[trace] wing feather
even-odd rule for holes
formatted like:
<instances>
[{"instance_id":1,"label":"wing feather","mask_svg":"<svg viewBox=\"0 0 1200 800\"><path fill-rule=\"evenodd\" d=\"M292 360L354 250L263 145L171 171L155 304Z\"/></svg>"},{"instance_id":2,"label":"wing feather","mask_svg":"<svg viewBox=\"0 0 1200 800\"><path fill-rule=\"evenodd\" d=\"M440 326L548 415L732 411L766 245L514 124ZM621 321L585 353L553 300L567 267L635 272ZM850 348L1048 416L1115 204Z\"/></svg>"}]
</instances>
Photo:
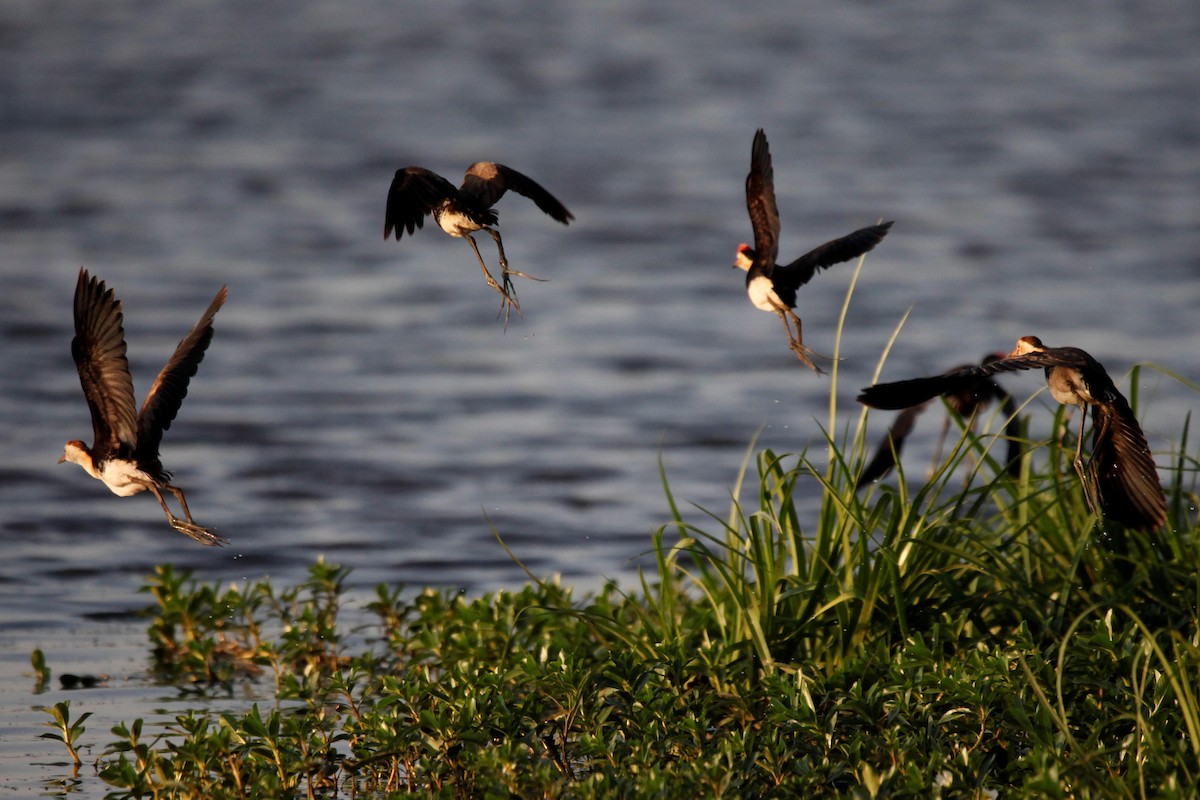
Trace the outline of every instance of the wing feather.
<instances>
[{"instance_id":1,"label":"wing feather","mask_svg":"<svg viewBox=\"0 0 1200 800\"><path fill-rule=\"evenodd\" d=\"M887 234L894 222L889 221L880 224L862 228L844 236L825 243L805 254L789 264L776 269L774 279L777 285L782 284L787 288L796 289L810 281L817 271L841 263L857 258L873 249Z\"/></svg>"},{"instance_id":2,"label":"wing feather","mask_svg":"<svg viewBox=\"0 0 1200 800\"><path fill-rule=\"evenodd\" d=\"M515 169L493 162L475 162L466 171L460 193L474 197L485 208L492 208L508 190L513 191L532 200L539 209L560 223L567 224L574 218L562 203L537 182Z\"/></svg>"},{"instance_id":3,"label":"wing feather","mask_svg":"<svg viewBox=\"0 0 1200 800\"><path fill-rule=\"evenodd\" d=\"M147 394L137 419L138 427L137 456L148 463L156 463L163 432L169 428L186 396L190 380L195 374L213 335L213 318L227 299L227 287L222 287L199 320L187 335L180 341L171 357L164 366Z\"/></svg>"},{"instance_id":4,"label":"wing feather","mask_svg":"<svg viewBox=\"0 0 1200 800\"><path fill-rule=\"evenodd\" d=\"M1127 401L1118 395L1119 400L1105 405L1093 405L1093 429L1092 456L1101 508L1106 516L1128 527L1141 530L1157 528L1165 523L1168 513L1166 500L1148 443Z\"/></svg>"},{"instance_id":5,"label":"wing feather","mask_svg":"<svg viewBox=\"0 0 1200 800\"><path fill-rule=\"evenodd\" d=\"M75 332L71 347L83 391L89 407L93 426L93 457L100 462L110 454L132 450L137 444L137 428L134 407L133 387L127 360L121 303L103 281L89 275L86 269L80 269L73 304Z\"/></svg>"},{"instance_id":6,"label":"wing feather","mask_svg":"<svg viewBox=\"0 0 1200 800\"><path fill-rule=\"evenodd\" d=\"M396 171L388 193L385 215L385 239L394 232L396 240L400 240L406 229L410 235L423 226L424 220L443 201L456 198L459 192L448 180L425 168L410 166Z\"/></svg>"},{"instance_id":7,"label":"wing feather","mask_svg":"<svg viewBox=\"0 0 1200 800\"><path fill-rule=\"evenodd\" d=\"M780 231L780 222L773 181L773 166L768 143L764 132L761 128L756 131L753 141L751 167L746 179L746 201L754 236L755 259L748 276L748 280L758 273L771 278L777 260Z\"/></svg>"}]
</instances>

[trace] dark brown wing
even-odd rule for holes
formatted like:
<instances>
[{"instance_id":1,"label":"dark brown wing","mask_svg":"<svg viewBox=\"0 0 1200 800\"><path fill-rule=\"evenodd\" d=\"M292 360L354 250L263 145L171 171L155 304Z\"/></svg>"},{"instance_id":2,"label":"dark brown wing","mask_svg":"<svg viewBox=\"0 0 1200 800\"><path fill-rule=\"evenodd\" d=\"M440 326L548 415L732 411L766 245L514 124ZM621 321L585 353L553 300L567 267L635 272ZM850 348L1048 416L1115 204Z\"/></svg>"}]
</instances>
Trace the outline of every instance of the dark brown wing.
<instances>
[{"instance_id":1,"label":"dark brown wing","mask_svg":"<svg viewBox=\"0 0 1200 800\"><path fill-rule=\"evenodd\" d=\"M396 241L400 240L405 229L410 235L423 226L424 220L442 201L458 197L458 190L446 179L427 169L415 166L410 166L396 171L388 193L385 215L385 240L394 230Z\"/></svg>"},{"instance_id":2,"label":"dark brown wing","mask_svg":"<svg viewBox=\"0 0 1200 800\"><path fill-rule=\"evenodd\" d=\"M1095 363L1086 353L1070 348L1055 348L1008 358L999 359L979 365L955 369L941 375L873 385L862 390L857 400L870 407L888 410L895 410L917 405L941 394L956 393L968 390L972 384L980 378L1003 372L1010 372L1057 366L1075 366L1082 363L1081 358L1091 363Z\"/></svg>"},{"instance_id":3,"label":"dark brown wing","mask_svg":"<svg viewBox=\"0 0 1200 800\"><path fill-rule=\"evenodd\" d=\"M1084 368L1095 362L1087 354L1074 348L1052 348L994 361L980 367L986 374L992 374L1039 368L1063 367L1074 368Z\"/></svg>"},{"instance_id":4,"label":"dark brown wing","mask_svg":"<svg viewBox=\"0 0 1200 800\"><path fill-rule=\"evenodd\" d=\"M961 416L968 418L995 401L999 401L1008 420L1005 431L1008 441L1006 464L1010 473L1015 475L1014 469L1019 471L1019 422L1016 418L1016 408L1011 396L1000 386L988 378L975 375L975 365L963 365L950 370L941 376L880 385L864 390L864 395L871 393L871 399L880 400L872 390L881 390L890 386L899 388L886 394L883 399L903 402L939 388L949 407ZM910 432L917 416L932 402L932 397L910 404L896 418L880 446L860 477L857 488L886 474L894 465L894 455L899 455L904 440ZM985 365L997 360L994 355L984 359Z\"/></svg>"},{"instance_id":5,"label":"dark brown wing","mask_svg":"<svg viewBox=\"0 0 1200 800\"><path fill-rule=\"evenodd\" d=\"M800 257L786 266L776 267L774 279L777 286L782 285L786 288L796 289L810 281L818 270L854 259L873 249L887 234L894 222L890 221L876 225L862 228L840 238L827 242Z\"/></svg>"},{"instance_id":6,"label":"dark brown wing","mask_svg":"<svg viewBox=\"0 0 1200 800\"><path fill-rule=\"evenodd\" d=\"M1093 431L1092 456L1101 508L1105 516L1131 528L1143 530L1158 528L1166 522L1168 512L1166 500L1147 441L1127 401L1118 395L1119 400L1108 404L1093 406Z\"/></svg>"},{"instance_id":7,"label":"dark brown wing","mask_svg":"<svg viewBox=\"0 0 1200 800\"><path fill-rule=\"evenodd\" d=\"M74 297L75 335L70 346L91 415L94 435L92 450L93 458L98 462L124 449L128 452L136 446L138 433L134 408L133 387L127 360L121 304L103 282L80 269Z\"/></svg>"},{"instance_id":8,"label":"dark brown wing","mask_svg":"<svg viewBox=\"0 0 1200 800\"><path fill-rule=\"evenodd\" d=\"M964 370L952 371L941 375L873 385L862 390L857 400L865 405L874 408L888 410L899 410L922 404L942 394L961 392L979 378L976 366Z\"/></svg>"},{"instance_id":9,"label":"dark brown wing","mask_svg":"<svg viewBox=\"0 0 1200 800\"><path fill-rule=\"evenodd\" d=\"M773 182L773 169L771 155L764 131L760 127L753 138L751 167L746 179L746 201L754 236L755 259L747 278L748 282L759 273L771 278L776 263L780 231L780 222Z\"/></svg>"},{"instance_id":10,"label":"dark brown wing","mask_svg":"<svg viewBox=\"0 0 1200 800\"><path fill-rule=\"evenodd\" d=\"M227 287L222 287L198 322L180 342L147 394L137 419L138 429L137 453L140 463L144 460L148 463L156 462L163 432L169 428L186 396L190 379L194 376L213 335L213 318L227 298Z\"/></svg>"},{"instance_id":11,"label":"dark brown wing","mask_svg":"<svg viewBox=\"0 0 1200 800\"><path fill-rule=\"evenodd\" d=\"M883 440L878 447L872 459L864 468L856 484L856 489L883 477L894 467L908 436L911 432L917 417L929 406L927 402L902 410L896 417Z\"/></svg>"},{"instance_id":12,"label":"dark brown wing","mask_svg":"<svg viewBox=\"0 0 1200 800\"><path fill-rule=\"evenodd\" d=\"M530 199L545 213L560 223L567 224L575 217L558 200L539 184L525 175L504 165L492 162L477 162L468 167L459 193L475 197L484 208L491 208L509 189Z\"/></svg>"}]
</instances>

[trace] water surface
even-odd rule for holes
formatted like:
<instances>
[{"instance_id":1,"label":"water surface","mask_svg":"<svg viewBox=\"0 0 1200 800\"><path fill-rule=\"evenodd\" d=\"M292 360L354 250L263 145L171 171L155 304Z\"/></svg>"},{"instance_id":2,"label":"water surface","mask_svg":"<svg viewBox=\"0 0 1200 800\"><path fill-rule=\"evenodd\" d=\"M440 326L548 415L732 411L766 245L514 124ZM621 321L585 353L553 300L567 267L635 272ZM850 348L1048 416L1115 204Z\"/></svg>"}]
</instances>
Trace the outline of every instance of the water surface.
<instances>
[{"instance_id":1,"label":"water surface","mask_svg":"<svg viewBox=\"0 0 1200 800\"><path fill-rule=\"evenodd\" d=\"M0 636L4 639L0 789L17 795L64 772L31 707L66 697L95 715L86 738L99 744L116 721L150 713L171 692L147 685L137 588L156 563L175 562L206 580L296 582L317 556L353 566L356 588L384 581L479 590L518 584L524 575L494 540L493 527L535 573L560 573L583 591L610 577L629 580L667 514L657 469L660 454L678 499L721 512L750 440L790 453L819 440L831 382L803 370L786 348L780 322L750 307L731 258L750 233L742 193L754 128L765 127L774 153L785 257L879 219L896 219L894 231L867 260L848 318L838 387L845 422L898 318L913 309L884 373L892 379L938 371L1033 335L1090 350L1117 376L1150 359L1195 379L1200 263L1200 12L1163 2L1056 8L1022 0L989 7L856 2L807 11L781 0L740 2L425 4L288 2L176 4L13 0L0 7L0 296L0 426L5 444L0 485ZM212 551L168 530L152 498L116 499L75 467L54 465L66 438L89 438L89 421L69 352L71 294L80 265L104 277L124 301L131 362L140 393L221 284L231 289L213 344L163 450L197 517L234 543ZM518 285L525 315L504 330L468 247L428 228L400 244L382 239L383 202L394 169L418 163L455 180L476 159L498 160L534 176L572 209L577 222L564 229L519 196L499 204L509 261L549 283ZM1143 372L1144 427L1157 451L1170 447L1195 399L1178 385ZM827 354L852 268L835 267L801 294L806 343ZM108 689L33 696L25 664L38 645L56 670L111 674ZM1019 397L1037 389L1035 376L1006 381ZM79 794L102 796L93 778ZM915 461L932 445L914 440Z\"/></svg>"}]
</instances>

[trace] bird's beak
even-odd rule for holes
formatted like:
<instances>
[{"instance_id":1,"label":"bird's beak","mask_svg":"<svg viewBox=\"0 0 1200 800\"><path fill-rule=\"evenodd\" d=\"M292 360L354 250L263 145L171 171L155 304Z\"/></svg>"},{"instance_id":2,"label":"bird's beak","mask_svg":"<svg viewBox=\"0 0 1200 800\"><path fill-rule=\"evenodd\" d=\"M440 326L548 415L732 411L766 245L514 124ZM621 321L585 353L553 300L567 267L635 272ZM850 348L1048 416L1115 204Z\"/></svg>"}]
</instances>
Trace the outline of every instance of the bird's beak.
<instances>
[{"instance_id":1,"label":"bird's beak","mask_svg":"<svg viewBox=\"0 0 1200 800\"><path fill-rule=\"evenodd\" d=\"M66 457L65 453L58 459L57 463L60 464L64 463L66 461Z\"/></svg>"}]
</instances>

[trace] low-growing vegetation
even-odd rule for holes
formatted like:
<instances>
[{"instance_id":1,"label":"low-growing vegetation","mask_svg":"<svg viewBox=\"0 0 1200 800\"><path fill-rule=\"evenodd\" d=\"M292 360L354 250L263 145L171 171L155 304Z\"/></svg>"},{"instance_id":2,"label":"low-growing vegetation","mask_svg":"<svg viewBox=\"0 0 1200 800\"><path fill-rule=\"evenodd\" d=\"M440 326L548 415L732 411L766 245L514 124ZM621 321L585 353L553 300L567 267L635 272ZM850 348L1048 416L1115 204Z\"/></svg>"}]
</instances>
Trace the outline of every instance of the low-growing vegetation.
<instances>
[{"instance_id":1,"label":"low-growing vegetation","mask_svg":"<svg viewBox=\"0 0 1200 800\"><path fill-rule=\"evenodd\" d=\"M1158 454L1171 508L1170 525L1148 534L1122 530L1090 511L1071 462L1076 444L1069 433L1024 442L1019 476L993 458L997 437L961 426L956 446L926 481L899 479L854 491L867 447L865 410L838 436L835 363L824 458L751 451L733 485L729 511L684 513L663 476L669 520L651 540L658 565L635 586L609 585L591 597L533 575L522 589L466 597L449 591L379 586L367 607L345 609L347 570L318 561L305 582L285 589L263 581L237 586L203 585L165 565L146 584L154 602L148 629L156 678L196 698L187 714L123 722L96 749L95 769L115 797L353 797L692 798L699 797L1188 798L1200 795L1200 541L1197 537L1196 461L1188 455L1188 426L1172 454ZM47 724L72 755L92 737L61 703ZM797 500L817 494L819 511L801 515Z\"/></svg>"},{"instance_id":2,"label":"low-growing vegetation","mask_svg":"<svg viewBox=\"0 0 1200 800\"><path fill-rule=\"evenodd\" d=\"M155 603L149 632L158 679L197 695L196 709L172 719L135 720L115 727L95 766L115 797L390 796L519 797L1192 797L1200 788L1200 649L1198 552L1192 460L1180 454L1166 469L1175 524L1150 536L1113 530L1089 511L1069 463L1074 442L1031 442L1020 478L1010 478L990 456L991 439L964 432L950 458L914 492L885 485L854 493L855 468L862 462L862 437L819 472L806 455L788 459L763 451L750 460L728 515L688 523L667 490L673 520L653 538L658 569L633 590L612 585L584 599L554 581L532 580L525 588L471 598L444 591L378 587L366 625L344 630L339 621L347 570L317 562L306 583L281 590L264 581L236 587L201 585L165 566L147 584ZM237 713L207 712L206 702L245 685L272 699ZM793 501L798 485L818 481L824 497L815 523L802 522ZM74 753L81 732L57 706L53 726Z\"/></svg>"}]
</instances>

